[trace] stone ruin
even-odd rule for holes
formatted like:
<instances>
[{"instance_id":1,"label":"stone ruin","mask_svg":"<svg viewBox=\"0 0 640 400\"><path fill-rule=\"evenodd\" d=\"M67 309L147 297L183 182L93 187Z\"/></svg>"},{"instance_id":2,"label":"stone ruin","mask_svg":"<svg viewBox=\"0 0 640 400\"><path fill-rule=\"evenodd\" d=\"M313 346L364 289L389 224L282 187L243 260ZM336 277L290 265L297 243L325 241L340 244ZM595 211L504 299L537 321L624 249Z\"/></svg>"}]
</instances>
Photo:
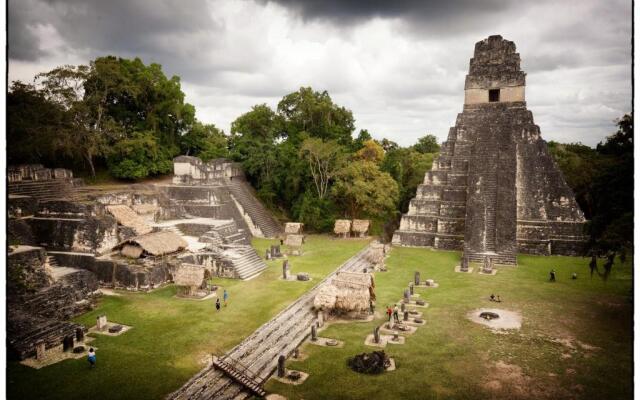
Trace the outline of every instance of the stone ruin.
<instances>
[{"instance_id":1,"label":"stone ruin","mask_svg":"<svg viewBox=\"0 0 640 400\"><path fill-rule=\"evenodd\" d=\"M407 246L426 246L442 249L464 250L463 258L467 261L482 263L487 255L497 264L516 265L516 252L544 255L578 255L585 241L583 234L584 216L562 174L554 162L525 102L525 74L520 68L520 57L514 43L499 36L491 36L476 44L465 84L465 101L463 111L458 117L431 170L426 173L425 177L393 237L393 244Z\"/></svg>"},{"instance_id":2,"label":"stone ruin","mask_svg":"<svg viewBox=\"0 0 640 400\"><path fill-rule=\"evenodd\" d=\"M9 268L14 274L8 304L8 342L12 356L22 359L36 354L36 347L48 351L71 337L81 327L68 320L90 309L99 286L137 290L149 290L176 280L191 294L203 288L202 281L214 275L248 280L266 269L266 264L250 245L251 236L278 237L282 229L255 196L238 165L225 160L215 160L206 164L192 157L177 157L174 161L175 176L172 183L119 185L116 189L85 186L67 170L47 169L40 165L9 167L7 233L9 245ZM183 272L190 267L201 269L190 277L203 275L203 279L182 279Z\"/></svg>"},{"instance_id":3,"label":"stone ruin","mask_svg":"<svg viewBox=\"0 0 640 400\"><path fill-rule=\"evenodd\" d=\"M10 358L21 360L31 357L35 357L40 360L46 357L47 352L60 348L64 351L73 350L76 341L81 343L84 339L85 327L68 320L91 309L94 303L94 292L98 287L98 283L94 275L87 271L65 271L55 274L49 265L49 257L44 248L20 245L11 247L7 260L7 336L8 354Z\"/></svg>"}]
</instances>

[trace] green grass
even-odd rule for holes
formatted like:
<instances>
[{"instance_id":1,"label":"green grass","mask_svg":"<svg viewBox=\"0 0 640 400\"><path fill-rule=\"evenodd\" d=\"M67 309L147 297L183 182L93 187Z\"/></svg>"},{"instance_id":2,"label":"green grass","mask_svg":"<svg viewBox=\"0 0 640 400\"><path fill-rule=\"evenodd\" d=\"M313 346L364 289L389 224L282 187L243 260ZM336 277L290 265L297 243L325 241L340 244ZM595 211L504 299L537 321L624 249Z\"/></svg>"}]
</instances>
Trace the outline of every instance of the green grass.
<instances>
[{"instance_id":1,"label":"green grass","mask_svg":"<svg viewBox=\"0 0 640 400\"><path fill-rule=\"evenodd\" d=\"M116 338L97 335L91 345L97 347L98 367L90 371L86 359L69 360L37 370L10 361L7 373L8 397L12 399L159 399L177 389L202 368L203 362L213 354L220 355L230 349L365 246L366 240L334 240L326 236L308 236L304 256L291 258L292 272L309 272L312 278L310 282L288 282L277 279L281 274L282 260L269 261L269 268L258 277L249 281L226 279L213 279L215 283L228 290L230 297L228 307L217 313L214 306L215 300L198 301L175 298L176 287L168 286L150 293L119 292L123 295L103 297L95 310L79 317L77 321L88 326L94 325L97 314L107 314L108 320L133 326L131 330ZM255 239L253 245L262 256L273 240Z\"/></svg>"},{"instance_id":2,"label":"green grass","mask_svg":"<svg viewBox=\"0 0 640 400\"><path fill-rule=\"evenodd\" d=\"M290 399L561 399L569 398L592 399L629 399L633 394L632 345L632 270L629 262L622 266L617 262L607 283L597 276L589 277L588 258L518 256L519 267L502 267L496 276L454 273L453 268L459 261L459 253L406 248L394 248L387 263L390 272L376 273L377 319L373 322L330 325L321 335L346 341L344 348L328 348L305 344L301 350L310 356L302 361L288 361L287 367L308 372L310 377L300 386L284 385L272 379L265 385L268 391L282 394ZM376 350L363 344L365 338L383 319L383 307L399 300L416 270L421 272L422 279L434 278L441 286L435 289L415 289L431 306L423 311L427 323L407 338L405 345L387 345L385 351L396 360L397 370L376 376L361 375L350 370L346 364L348 358L356 354ZM520 312L524 318L521 330L508 334L496 334L466 318L467 313L479 307L501 308ZM548 283L548 273L553 267L557 272L558 282ZM499 294L504 301L500 304L487 301L491 293ZM577 341L599 348L585 351ZM496 365L499 361L509 365L508 369L498 369ZM569 279L573 271L578 273L578 280ZM566 340L576 348L567 347L559 340ZM484 387L488 381L493 381L494 389Z\"/></svg>"}]
</instances>

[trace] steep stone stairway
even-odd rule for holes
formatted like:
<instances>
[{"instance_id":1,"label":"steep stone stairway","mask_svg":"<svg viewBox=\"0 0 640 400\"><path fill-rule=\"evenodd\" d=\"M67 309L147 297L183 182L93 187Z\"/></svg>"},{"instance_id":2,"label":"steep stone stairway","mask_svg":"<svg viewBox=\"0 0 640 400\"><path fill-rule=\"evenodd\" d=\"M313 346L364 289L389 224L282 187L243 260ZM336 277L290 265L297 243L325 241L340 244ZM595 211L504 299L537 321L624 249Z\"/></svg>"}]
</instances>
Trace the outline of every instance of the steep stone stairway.
<instances>
[{"instance_id":1,"label":"steep stone stairway","mask_svg":"<svg viewBox=\"0 0 640 400\"><path fill-rule=\"evenodd\" d=\"M312 307L315 296L320 287L325 284L338 272L345 271L359 272L368 267L372 266L368 256L372 249L370 245L343 264L339 268L261 327L226 354L222 359L228 364L232 366L243 375L249 377L261 386L272 375L276 368L279 355L289 356L310 334L311 325L318 323L316 314ZM226 372L213 365L204 369L177 391L169 395L168 399L179 400L192 399L235 399L239 400L249 398L255 391L229 376Z\"/></svg>"},{"instance_id":2,"label":"steep stone stairway","mask_svg":"<svg viewBox=\"0 0 640 400\"><path fill-rule=\"evenodd\" d=\"M239 279L246 280L251 279L259 274L267 268L266 263L262 260L253 247L244 245L228 247L222 251L222 258L234 266L233 268Z\"/></svg>"},{"instance_id":3,"label":"steep stone stairway","mask_svg":"<svg viewBox=\"0 0 640 400\"><path fill-rule=\"evenodd\" d=\"M252 220L260 229L265 237L273 238L279 236L282 232L282 227L260 201L258 200L247 182L242 180L234 180L226 184L234 199L238 201Z\"/></svg>"},{"instance_id":4,"label":"steep stone stairway","mask_svg":"<svg viewBox=\"0 0 640 400\"><path fill-rule=\"evenodd\" d=\"M69 199L73 193L73 187L69 180L63 179L55 179L53 180L12 182L8 184L8 193L11 194L30 196L41 201L64 199Z\"/></svg>"}]
</instances>

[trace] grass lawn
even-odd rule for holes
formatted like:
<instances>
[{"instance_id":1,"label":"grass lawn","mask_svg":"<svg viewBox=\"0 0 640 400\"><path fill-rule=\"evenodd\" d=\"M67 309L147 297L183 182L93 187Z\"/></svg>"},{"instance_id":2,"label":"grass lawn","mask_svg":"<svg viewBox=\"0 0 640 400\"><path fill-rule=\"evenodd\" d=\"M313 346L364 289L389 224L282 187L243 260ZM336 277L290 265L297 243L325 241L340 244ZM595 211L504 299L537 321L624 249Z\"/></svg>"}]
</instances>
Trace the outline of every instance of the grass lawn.
<instances>
[{"instance_id":1,"label":"grass lawn","mask_svg":"<svg viewBox=\"0 0 640 400\"><path fill-rule=\"evenodd\" d=\"M390 272L376 273L377 317L375 322L331 325L319 335L345 341L344 348L328 348L305 344L301 350L310 356L302 361L288 361L287 367L311 373L309 378L300 386L289 386L271 379L265 387L268 391L282 394L290 399L608 399L630 399L633 392L632 361L632 263L621 265L617 259L607 283L597 276L589 277L588 258L519 256L517 268L502 267L496 276L454 273L453 269L460 257L459 253L410 248L394 248L387 263ZM397 370L376 376L361 375L350 370L346 364L348 357L376 349L363 345L364 339L383 319L383 307L398 300L416 270L421 272L421 279L433 278L441 285L435 289L415 289L431 306L422 310L427 324L408 337L404 345L387 345L385 351L396 360ZM482 307L519 311L523 318L522 329L508 334L497 334L466 319L467 312ZM548 273L554 267L559 281L548 283ZM504 302L494 303L487 300L491 293L499 294ZM569 279L573 271L578 273L578 280Z\"/></svg>"},{"instance_id":2,"label":"grass lawn","mask_svg":"<svg viewBox=\"0 0 640 400\"><path fill-rule=\"evenodd\" d=\"M216 313L213 299L198 301L175 298L176 287L168 286L150 293L120 292L122 296L104 296L95 310L79 317L77 321L88 326L94 326L97 314L107 314L108 320L133 326L131 330L118 337L98 336L90 345L97 347L97 368L89 370L86 359L69 360L37 370L10 361L7 372L8 398L16 399L160 399L177 389L202 368L206 359L212 354L221 355L239 342L334 270L341 264L366 246L368 240L335 240L327 236L307 236L304 256L291 258L292 272L309 272L312 278L310 282L289 282L280 280L282 260L268 262L269 268L258 277L246 282L229 279L213 279L215 283L228 290L230 297L228 307ZM274 244L273 240L255 239L252 244L262 256L269 245Z\"/></svg>"}]
</instances>

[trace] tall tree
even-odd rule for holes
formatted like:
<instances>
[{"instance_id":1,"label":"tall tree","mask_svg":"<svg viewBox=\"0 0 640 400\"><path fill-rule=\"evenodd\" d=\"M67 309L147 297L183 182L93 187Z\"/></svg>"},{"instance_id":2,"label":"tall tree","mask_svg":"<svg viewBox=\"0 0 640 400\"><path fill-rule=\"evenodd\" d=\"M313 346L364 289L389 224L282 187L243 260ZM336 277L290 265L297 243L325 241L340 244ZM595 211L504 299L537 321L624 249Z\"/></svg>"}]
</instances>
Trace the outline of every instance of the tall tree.
<instances>
[{"instance_id":1,"label":"tall tree","mask_svg":"<svg viewBox=\"0 0 640 400\"><path fill-rule=\"evenodd\" d=\"M95 176L95 158L101 155L105 150L105 138L100 129L91 118L92 111L90 105L84 101L85 91L84 84L90 73L89 67L81 65L77 66L66 65L36 76L36 80L47 98L61 107L68 113L72 122L69 131L60 131L60 136L66 136L64 152L70 154L79 153L89 166L92 176Z\"/></svg>"},{"instance_id":2,"label":"tall tree","mask_svg":"<svg viewBox=\"0 0 640 400\"><path fill-rule=\"evenodd\" d=\"M279 115L283 117L288 137L295 142L304 141L303 133L307 133L311 137L315 137L324 140L336 140L339 144L347 146L351 144L355 121L350 110L336 105L326 91L318 92L309 87L302 87L298 91L285 96L279 103L277 110Z\"/></svg>"},{"instance_id":3,"label":"tall tree","mask_svg":"<svg viewBox=\"0 0 640 400\"><path fill-rule=\"evenodd\" d=\"M332 192L338 203L342 205L346 215L351 218L366 217L374 217L378 218L382 215L394 212L398 198L398 185L389 174L381 171L375 163L368 161L361 160L352 162L342 169L337 176Z\"/></svg>"},{"instance_id":4,"label":"tall tree","mask_svg":"<svg viewBox=\"0 0 640 400\"><path fill-rule=\"evenodd\" d=\"M363 147L355 153L356 158L357 158L375 163L376 164L380 164L384 158L385 152L382 146L373 140L368 140L363 143Z\"/></svg>"},{"instance_id":5,"label":"tall tree","mask_svg":"<svg viewBox=\"0 0 640 400\"><path fill-rule=\"evenodd\" d=\"M427 153L435 153L439 152L440 147L437 140L436 136L431 134L427 134L426 136L419 138L417 143L413 147L414 150L420 153L426 154Z\"/></svg>"},{"instance_id":6,"label":"tall tree","mask_svg":"<svg viewBox=\"0 0 640 400\"><path fill-rule=\"evenodd\" d=\"M228 147L228 140L223 131L219 129L213 124L203 124L198 121L196 121L188 132L182 137L180 146L182 154L196 156L205 161L217 158L223 158L229 156Z\"/></svg>"},{"instance_id":7,"label":"tall tree","mask_svg":"<svg viewBox=\"0 0 640 400\"><path fill-rule=\"evenodd\" d=\"M336 141L332 140L326 142L318 138L308 138L303 141L300 150L300 155L306 159L308 163L310 173L313 179L318 198L323 199L326 197L329 191L329 183L334 177L335 173L341 165L343 149Z\"/></svg>"}]
</instances>

